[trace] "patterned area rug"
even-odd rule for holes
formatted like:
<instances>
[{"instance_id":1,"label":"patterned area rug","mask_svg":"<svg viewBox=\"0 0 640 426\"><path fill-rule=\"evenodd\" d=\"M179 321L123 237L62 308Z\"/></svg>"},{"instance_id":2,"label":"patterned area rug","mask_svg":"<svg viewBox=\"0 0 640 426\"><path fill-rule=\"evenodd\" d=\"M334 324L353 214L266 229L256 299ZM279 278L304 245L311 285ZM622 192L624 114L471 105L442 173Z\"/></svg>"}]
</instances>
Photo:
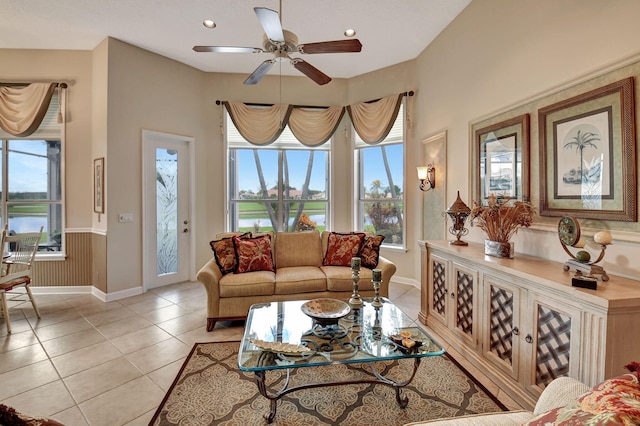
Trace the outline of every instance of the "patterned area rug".
<instances>
[{"instance_id":1,"label":"patterned area rug","mask_svg":"<svg viewBox=\"0 0 640 426\"><path fill-rule=\"evenodd\" d=\"M394 389L384 385L362 384L321 387L293 392L280 399L273 425L401 425L414 421L505 410L504 406L469 377L467 373L446 356L423 358L415 379L402 392L410 399L407 408L402 410L396 402ZM149 425L239 425L246 426L267 424L264 416L270 409L270 402L259 394L253 373L240 372L237 365L239 342L196 343ZM363 371L363 363L292 369L290 386L305 383L355 379L366 376L370 378L369 370ZM398 380L408 378L413 367L413 360L376 362L377 369L386 376ZM286 369L267 372L267 384L271 390L279 390L286 379Z\"/></svg>"}]
</instances>

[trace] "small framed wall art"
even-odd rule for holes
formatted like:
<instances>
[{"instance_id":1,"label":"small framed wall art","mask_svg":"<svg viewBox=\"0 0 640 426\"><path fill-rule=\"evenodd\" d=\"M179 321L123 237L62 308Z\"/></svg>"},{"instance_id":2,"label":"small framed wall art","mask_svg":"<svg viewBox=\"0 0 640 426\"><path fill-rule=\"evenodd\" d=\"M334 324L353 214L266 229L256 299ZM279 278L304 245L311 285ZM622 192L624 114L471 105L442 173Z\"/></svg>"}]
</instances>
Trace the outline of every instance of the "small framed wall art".
<instances>
[{"instance_id":1,"label":"small framed wall art","mask_svg":"<svg viewBox=\"0 0 640 426\"><path fill-rule=\"evenodd\" d=\"M475 130L474 137L474 156L476 160L474 166L474 200L485 205L488 197L491 193L498 198L529 201L529 125L530 121L529 114L524 114Z\"/></svg>"},{"instance_id":2,"label":"small framed wall art","mask_svg":"<svg viewBox=\"0 0 640 426\"><path fill-rule=\"evenodd\" d=\"M94 179L94 212L99 213L104 213L104 157L94 159L93 171Z\"/></svg>"}]
</instances>

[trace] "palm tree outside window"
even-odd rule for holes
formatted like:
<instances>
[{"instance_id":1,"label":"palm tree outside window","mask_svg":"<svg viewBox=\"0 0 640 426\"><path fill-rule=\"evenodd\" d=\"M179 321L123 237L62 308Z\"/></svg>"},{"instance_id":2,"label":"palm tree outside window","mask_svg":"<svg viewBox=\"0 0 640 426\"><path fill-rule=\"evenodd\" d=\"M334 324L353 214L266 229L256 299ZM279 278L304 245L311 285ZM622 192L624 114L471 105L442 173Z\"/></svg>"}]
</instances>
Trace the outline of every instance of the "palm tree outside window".
<instances>
[{"instance_id":1,"label":"palm tree outside window","mask_svg":"<svg viewBox=\"0 0 640 426\"><path fill-rule=\"evenodd\" d=\"M358 183L358 209L357 213L358 229L385 236L383 244L388 246L403 247L405 239L404 216L405 211L404 202L404 105L402 105L391 130L385 139L378 144L370 145L362 141L355 132L357 159L358 163L356 179Z\"/></svg>"}]
</instances>

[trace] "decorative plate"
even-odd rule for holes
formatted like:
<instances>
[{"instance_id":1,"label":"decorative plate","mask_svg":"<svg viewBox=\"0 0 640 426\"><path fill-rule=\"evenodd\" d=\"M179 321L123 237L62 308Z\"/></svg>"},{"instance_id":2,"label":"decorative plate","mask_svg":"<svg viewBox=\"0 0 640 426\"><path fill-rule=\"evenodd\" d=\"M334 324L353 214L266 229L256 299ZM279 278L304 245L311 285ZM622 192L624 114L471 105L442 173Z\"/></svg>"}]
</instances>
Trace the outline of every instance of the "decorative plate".
<instances>
[{"instance_id":1,"label":"decorative plate","mask_svg":"<svg viewBox=\"0 0 640 426\"><path fill-rule=\"evenodd\" d=\"M560 240L564 245L569 246L574 246L580 239L580 226L577 220L570 216L565 216L560 219L558 226L558 236Z\"/></svg>"},{"instance_id":2,"label":"decorative plate","mask_svg":"<svg viewBox=\"0 0 640 426\"><path fill-rule=\"evenodd\" d=\"M309 348L301 345L297 345L289 343L279 342L268 342L261 340L252 340L250 342L260 349L266 351L287 355L302 355L313 352Z\"/></svg>"},{"instance_id":3,"label":"decorative plate","mask_svg":"<svg viewBox=\"0 0 640 426\"><path fill-rule=\"evenodd\" d=\"M320 324L323 325L337 324L339 320L349 314L351 310L350 306L346 303L339 300L327 298L317 298L304 303L301 307L302 312L313 319Z\"/></svg>"}]
</instances>

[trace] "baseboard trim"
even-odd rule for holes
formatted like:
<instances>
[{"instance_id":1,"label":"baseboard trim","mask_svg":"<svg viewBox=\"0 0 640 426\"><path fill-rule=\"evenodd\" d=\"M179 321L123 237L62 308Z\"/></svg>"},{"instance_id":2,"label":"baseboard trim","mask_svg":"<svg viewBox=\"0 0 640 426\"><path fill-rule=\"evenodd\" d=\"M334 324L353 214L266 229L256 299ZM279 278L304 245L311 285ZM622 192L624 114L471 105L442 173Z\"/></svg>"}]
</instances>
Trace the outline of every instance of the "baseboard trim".
<instances>
[{"instance_id":1,"label":"baseboard trim","mask_svg":"<svg viewBox=\"0 0 640 426\"><path fill-rule=\"evenodd\" d=\"M420 282L410 278L396 276L394 275L391 279L390 281L394 283L406 285L410 285L419 289L420 287Z\"/></svg>"},{"instance_id":2,"label":"baseboard trim","mask_svg":"<svg viewBox=\"0 0 640 426\"><path fill-rule=\"evenodd\" d=\"M91 294L94 287L92 286L30 286L30 288L34 294Z\"/></svg>"},{"instance_id":3,"label":"baseboard trim","mask_svg":"<svg viewBox=\"0 0 640 426\"><path fill-rule=\"evenodd\" d=\"M108 302L125 298L141 294L144 292L142 285L141 287L136 287L111 293L105 293L98 289L92 286L92 292L93 296L104 302Z\"/></svg>"},{"instance_id":4,"label":"baseboard trim","mask_svg":"<svg viewBox=\"0 0 640 426\"><path fill-rule=\"evenodd\" d=\"M30 288L34 294L89 294L104 302L108 302L125 298L137 295L144 293L143 286L136 287L112 293L105 293L93 286L30 286Z\"/></svg>"}]
</instances>

